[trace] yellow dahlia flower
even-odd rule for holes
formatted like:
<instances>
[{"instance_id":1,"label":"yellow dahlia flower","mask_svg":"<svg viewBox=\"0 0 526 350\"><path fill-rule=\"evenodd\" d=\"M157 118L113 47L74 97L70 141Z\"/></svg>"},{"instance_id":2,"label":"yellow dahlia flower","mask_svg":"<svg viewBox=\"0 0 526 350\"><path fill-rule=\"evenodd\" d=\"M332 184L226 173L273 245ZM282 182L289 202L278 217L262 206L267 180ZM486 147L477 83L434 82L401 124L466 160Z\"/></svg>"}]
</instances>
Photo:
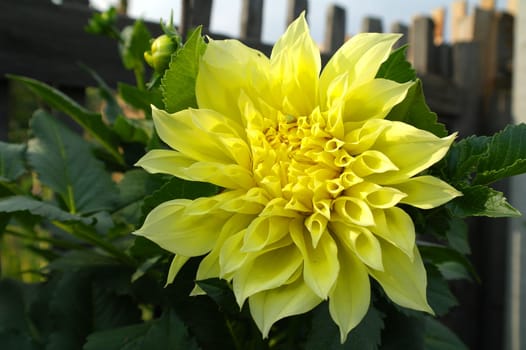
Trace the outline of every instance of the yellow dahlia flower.
<instances>
[{"instance_id":1,"label":"yellow dahlia flower","mask_svg":"<svg viewBox=\"0 0 526 350\"><path fill-rule=\"evenodd\" d=\"M265 338L276 320L309 311L328 298L330 315L340 329L342 342L367 312L370 302L370 276L378 281L389 298L401 306L433 313L426 300L426 272L415 243L415 228L410 216L397 205L402 203L423 209L436 207L461 194L438 178L419 174L444 156L454 139L454 135L442 138L404 123L384 119L391 109L403 100L412 82L402 84L375 77L380 66L388 57L399 34L359 34L344 44L321 72L320 54L302 14L287 30L274 46L270 59L236 40L210 41L200 63L195 92L199 108L185 110L172 114L153 108L153 118L159 137L174 150L152 150L137 163L149 172L170 174L186 180L208 182L224 188L219 195L194 200L178 199L163 203L152 211L136 234L144 236L175 254L168 277L169 283L189 257L205 255L197 272L196 280L218 277L229 281L240 307L247 300L254 320ZM194 294L203 292L196 286Z\"/></svg>"}]
</instances>

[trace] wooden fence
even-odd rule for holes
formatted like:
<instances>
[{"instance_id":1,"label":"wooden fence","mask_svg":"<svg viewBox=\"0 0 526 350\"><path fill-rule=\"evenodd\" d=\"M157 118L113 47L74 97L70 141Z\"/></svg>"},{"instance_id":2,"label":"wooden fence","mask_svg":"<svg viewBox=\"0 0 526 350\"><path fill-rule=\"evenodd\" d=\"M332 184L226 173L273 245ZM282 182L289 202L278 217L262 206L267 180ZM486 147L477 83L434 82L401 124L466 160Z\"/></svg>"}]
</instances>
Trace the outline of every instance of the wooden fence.
<instances>
[{"instance_id":1,"label":"wooden fence","mask_svg":"<svg viewBox=\"0 0 526 350\"><path fill-rule=\"evenodd\" d=\"M511 119L510 109L513 43L513 12L518 0L509 2L510 13L495 11L494 0L482 0L474 9L468 9L467 1L454 1L449 9L438 9L429 16L415 17L410 24L393 23L388 31L404 33L401 44L410 43L409 57L422 80L428 103L452 131L459 131L461 136L492 133L504 127ZM83 28L93 12L87 5L87 0L64 1L61 7L42 0L0 0L0 140L7 138L9 102L9 81L4 78L6 73L26 75L49 83L82 100L85 87L95 84L89 76L79 68L78 62L82 62L94 69L111 85L115 86L117 81L133 81L133 75L121 68L114 41L84 33ZM504 333L504 304L506 269L506 243L505 236L507 220L476 220L471 224L470 235L473 251L472 258L482 280L482 284L457 283L453 286L462 306L455 310L445 321L459 334L471 349L502 349ZM272 46L261 44L262 15L263 0L242 0L241 40L269 55ZM323 61L345 41L346 12L344 8L332 4L327 9ZM218 39L222 36L208 32L213 0L183 0L180 31L184 34L193 26L203 24L205 33ZM288 23L307 7L307 0L288 0L287 19ZM362 20L362 31L383 31L383 22L371 16ZM451 43L444 41L447 10L450 10ZM157 23L146 23L154 35L160 32ZM131 19L123 17L118 21L120 27L132 23Z\"/></svg>"}]
</instances>

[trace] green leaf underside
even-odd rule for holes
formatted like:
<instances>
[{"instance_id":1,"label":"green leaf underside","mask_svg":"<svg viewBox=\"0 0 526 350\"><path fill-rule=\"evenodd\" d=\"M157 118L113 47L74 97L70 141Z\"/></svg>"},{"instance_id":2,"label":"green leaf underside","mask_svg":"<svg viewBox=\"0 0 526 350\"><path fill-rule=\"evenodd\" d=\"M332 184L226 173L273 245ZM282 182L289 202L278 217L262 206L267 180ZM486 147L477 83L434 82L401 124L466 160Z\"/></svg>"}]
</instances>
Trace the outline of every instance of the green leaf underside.
<instances>
[{"instance_id":1,"label":"green leaf underside","mask_svg":"<svg viewBox=\"0 0 526 350\"><path fill-rule=\"evenodd\" d=\"M173 113L191 107L197 108L197 103L195 95L195 84L198 71L199 59L206 49L206 45L201 35L201 29L199 26L189 37L183 47L177 51L172 56L170 64L162 80L163 99L166 112Z\"/></svg>"},{"instance_id":2,"label":"green leaf underside","mask_svg":"<svg viewBox=\"0 0 526 350\"><path fill-rule=\"evenodd\" d=\"M57 192L71 213L88 213L111 209L116 198L116 188L109 175L104 169L103 164L94 157L87 142L55 120L55 118L42 111L37 111L31 122L31 126L36 138L30 140L27 155L29 163L38 175L41 182Z\"/></svg>"},{"instance_id":3,"label":"green leaf underside","mask_svg":"<svg viewBox=\"0 0 526 350\"><path fill-rule=\"evenodd\" d=\"M71 214L59 208L53 204L41 201L28 196L13 196L11 197L7 197L0 199L0 212L11 213L21 211L27 211L34 215L40 216L49 220L68 221L79 221L88 224L94 221L90 218L85 218Z\"/></svg>"},{"instance_id":4,"label":"green leaf underside","mask_svg":"<svg viewBox=\"0 0 526 350\"><path fill-rule=\"evenodd\" d=\"M489 187L481 185L475 185L462 190L463 196L456 198L448 204L447 204L453 214L458 217L463 218L471 216L504 217L517 217L521 215L519 211L518 211L508 203L502 192L497 191Z\"/></svg>"},{"instance_id":5,"label":"green leaf underside","mask_svg":"<svg viewBox=\"0 0 526 350\"><path fill-rule=\"evenodd\" d=\"M7 75L11 79L16 80L21 82L42 99L51 107L65 113L81 126L100 143L105 150L120 164L124 164L124 160L117 150L117 146L116 139L109 127L103 123L101 115L87 110L69 97L58 90L42 82L26 77L11 75Z\"/></svg>"},{"instance_id":6,"label":"green leaf underside","mask_svg":"<svg viewBox=\"0 0 526 350\"><path fill-rule=\"evenodd\" d=\"M0 181L4 181L9 182L14 181L22 175L26 171L24 163L24 157L26 146L22 144L13 144L7 143L0 141Z\"/></svg>"},{"instance_id":7,"label":"green leaf underside","mask_svg":"<svg viewBox=\"0 0 526 350\"><path fill-rule=\"evenodd\" d=\"M406 58L406 54L408 46L409 45L405 45L397 49L392 52L389 57L380 67L377 73L376 78L382 78L392 80L399 83L404 83L410 81L416 80L417 77L416 72Z\"/></svg>"}]
</instances>

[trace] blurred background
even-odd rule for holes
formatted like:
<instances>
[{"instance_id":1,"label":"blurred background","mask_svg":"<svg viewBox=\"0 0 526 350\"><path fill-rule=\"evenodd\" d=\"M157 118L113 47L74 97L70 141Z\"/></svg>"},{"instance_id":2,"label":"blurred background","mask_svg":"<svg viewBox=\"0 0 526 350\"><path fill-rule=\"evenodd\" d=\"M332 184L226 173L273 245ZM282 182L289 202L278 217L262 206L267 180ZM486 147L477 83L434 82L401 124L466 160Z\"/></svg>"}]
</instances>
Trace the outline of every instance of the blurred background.
<instances>
[{"instance_id":1,"label":"blurred background","mask_svg":"<svg viewBox=\"0 0 526 350\"><path fill-rule=\"evenodd\" d=\"M98 108L96 98L90 89L97 84L79 62L97 71L110 87L115 88L118 81L131 82L134 74L122 68L115 41L85 33L84 28L95 11L103 11L114 5L119 11L118 25L122 28L133 23L135 17L143 18L153 36L160 34L159 20L168 21L172 10L174 21L183 35L196 25L203 24L205 33L213 38L236 37L267 54L286 27L301 11L306 10L313 37L322 49L324 63L346 39L359 32L398 32L404 35L398 46L409 44L408 55L422 81L429 106L451 132L459 131L460 137L491 134L503 129L508 123L526 122L526 1L514 0L447 1L443 0L410 1L398 0L310 0L267 1L259 0L150 0L146 1L132 0L0 0L0 141L20 142L27 139L26 125L37 102L22 86L6 79L6 74L18 74L41 80L59 89L79 102ZM525 230L524 220L482 219L470 221L469 238L472 250L471 259L480 277L480 282L452 282L451 287L461 304L443 321L459 335L471 349L526 349L526 254L526 240L522 238ZM0 236L0 272L5 276L23 275L23 271L38 267L39 261L23 250L24 242ZM499 190L505 191L519 210L526 213L526 179L519 177L509 182L499 184Z\"/></svg>"}]
</instances>

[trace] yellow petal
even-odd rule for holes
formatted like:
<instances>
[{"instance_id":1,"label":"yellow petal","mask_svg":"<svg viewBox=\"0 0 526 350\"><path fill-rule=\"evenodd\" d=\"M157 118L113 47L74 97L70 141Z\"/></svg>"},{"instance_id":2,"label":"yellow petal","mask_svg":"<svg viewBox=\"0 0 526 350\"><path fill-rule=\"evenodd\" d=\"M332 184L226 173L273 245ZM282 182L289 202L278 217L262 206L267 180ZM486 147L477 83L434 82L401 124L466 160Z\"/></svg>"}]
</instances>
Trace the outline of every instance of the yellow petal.
<instances>
[{"instance_id":1,"label":"yellow petal","mask_svg":"<svg viewBox=\"0 0 526 350\"><path fill-rule=\"evenodd\" d=\"M337 222L332 222L330 228L337 236L339 241L347 246L346 248L351 250L361 261L364 264L378 270L383 270L382 254L380 242L378 240L368 229L354 225L348 225Z\"/></svg>"},{"instance_id":2,"label":"yellow petal","mask_svg":"<svg viewBox=\"0 0 526 350\"><path fill-rule=\"evenodd\" d=\"M318 88L318 78L321 66L321 62L319 50L316 44L309 34L309 30L303 13L288 28L284 34L273 47L271 58L272 73L274 81L279 83L283 104L282 112L295 116L302 116L309 115L317 105Z\"/></svg>"},{"instance_id":3,"label":"yellow petal","mask_svg":"<svg viewBox=\"0 0 526 350\"><path fill-rule=\"evenodd\" d=\"M251 172L242 166L235 164L226 164L215 162L199 162L176 151L166 150L152 150L142 157L136 164L151 173L163 173L173 175L185 180L207 182L229 189L251 189L255 184Z\"/></svg>"},{"instance_id":4,"label":"yellow petal","mask_svg":"<svg viewBox=\"0 0 526 350\"><path fill-rule=\"evenodd\" d=\"M234 234L227 239L225 241L221 248L219 253L220 273L220 277L225 279L230 280L233 274L245 261L247 257L247 253L241 250L243 244L243 240L246 230L246 228Z\"/></svg>"},{"instance_id":5,"label":"yellow petal","mask_svg":"<svg viewBox=\"0 0 526 350\"><path fill-rule=\"evenodd\" d=\"M397 248L388 243L382 243L382 249L384 264L384 271L378 271L373 269L369 269L369 274L373 276L380 284L390 299L401 306L416 310L424 311L433 314L433 311L427 302L426 292L427 282L426 272L418 250L415 245L413 254L415 259L411 260Z\"/></svg>"},{"instance_id":6,"label":"yellow petal","mask_svg":"<svg viewBox=\"0 0 526 350\"><path fill-rule=\"evenodd\" d=\"M262 332L263 338L267 338L272 325L277 321L285 317L304 313L310 311L322 301L305 283L302 279L298 279L294 282L274 289L257 293L249 298L250 311L253 318L260 331Z\"/></svg>"},{"instance_id":7,"label":"yellow petal","mask_svg":"<svg viewBox=\"0 0 526 350\"><path fill-rule=\"evenodd\" d=\"M371 210L366 202L358 198L347 196L340 196L334 200L333 204L334 206L334 216L330 219L336 221L341 221L345 223L354 224L361 226L369 226L374 225L374 217Z\"/></svg>"},{"instance_id":8,"label":"yellow petal","mask_svg":"<svg viewBox=\"0 0 526 350\"><path fill-rule=\"evenodd\" d=\"M169 284L173 283L174 280L179 271L190 258L190 257L185 256L177 254L176 254L172 260L171 264L170 265L166 283L165 287Z\"/></svg>"},{"instance_id":9,"label":"yellow petal","mask_svg":"<svg viewBox=\"0 0 526 350\"><path fill-rule=\"evenodd\" d=\"M285 284L295 273L301 266L303 260L301 254L294 245L289 245L284 247L266 252L251 259L243 264L233 278L233 290L240 308L247 298L259 292L279 287Z\"/></svg>"},{"instance_id":10,"label":"yellow petal","mask_svg":"<svg viewBox=\"0 0 526 350\"><path fill-rule=\"evenodd\" d=\"M429 176L422 176L412 178L406 181L393 186L408 196L401 200L401 202L423 209L428 209L437 207L463 194L445 182L435 177Z\"/></svg>"},{"instance_id":11,"label":"yellow petal","mask_svg":"<svg viewBox=\"0 0 526 350\"><path fill-rule=\"evenodd\" d=\"M291 219L286 217L272 216L260 216L252 221L246 231L242 248L242 251L247 252L262 250L269 245L280 240L289 233L289 224Z\"/></svg>"},{"instance_id":12,"label":"yellow petal","mask_svg":"<svg viewBox=\"0 0 526 350\"><path fill-rule=\"evenodd\" d=\"M306 284L321 298L326 299L330 291L334 284L339 272L339 264L337 256L338 247L328 232L322 235L319 240L316 248L313 247L312 240L301 219L296 219L291 222L290 228L290 232L292 239L302 254L304 262L304 279Z\"/></svg>"},{"instance_id":13,"label":"yellow petal","mask_svg":"<svg viewBox=\"0 0 526 350\"><path fill-rule=\"evenodd\" d=\"M349 40L334 54L325 67L320 77L320 95L322 108L326 106L326 99L325 92L328 91L328 86L339 76L343 74L347 74L346 84L350 87L360 85L374 79L380 66L388 57L395 42L400 38L399 34L362 33L354 36Z\"/></svg>"},{"instance_id":14,"label":"yellow petal","mask_svg":"<svg viewBox=\"0 0 526 350\"><path fill-rule=\"evenodd\" d=\"M457 134L453 134L447 137L440 138L429 132L418 129L408 124L401 122L391 122L389 128L386 128L376 141L373 148L381 152L389 158L399 169L398 171L372 175L368 180L375 183L384 184L392 184L402 182L428 168L444 157Z\"/></svg>"},{"instance_id":15,"label":"yellow petal","mask_svg":"<svg viewBox=\"0 0 526 350\"><path fill-rule=\"evenodd\" d=\"M413 222L410 216L403 210L397 207L391 207L393 208L381 209L377 209L373 210L375 226L370 229L373 233L389 242L405 253L410 259L413 259L413 251L415 244L415 230Z\"/></svg>"},{"instance_id":16,"label":"yellow petal","mask_svg":"<svg viewBox=\"0 0 526 350\"><path fill-rule=\"evenodd\" d=\"M196 280L198 281L222 276L220 266L219 255L225 241L234 234L246 228L254 218L252 215L235 214L225 223L221 229L221 232L215 246L200 262L196 275ZM200 295L205 294L197 284L196 285L190 295Z\"/></svg>"},{"instance_id":17,"label":"yellow petal","mask_svg":"<svg viewBox=\"0 0 526 350\"><path fill-rule=\"evenodd\" d=\"M356 87L348 92L345 98L345 103L343 117L345 122L358 122L370 119L383 119L390 112L393 107L402 101L406 96L408 89L413 85L413 81L401 84L390 80L382 79L374 79Z\"/></svg>"},{"instance_id":18,"label":"yellow petal","mask_svg":"<svg viewBox=\"0 0 526 350\"><path fill-rule=\"evenodd\" d=\"M329 309L331 317L338 326L340 330L341 340L342 345L345 341L348 333L359 324L367 312L370 302L370 284L367 270L361 262L347 249L341 248L338 252L338 256L340 263L340 272L334 287L329 296Z\"/></svg>"},{"instance_id":19,"label":"yellow petal","mask_svg":"<svg viewBox=\"0 0 526 350\"><path fill-rule=\"evenodd\" d=\"M373 174L379 173L379 174L388 172L398 170L398 168L386 155L381 152L373 150L365 151L355 158L350 167L355 174L360 177L364 177Z\"/></svg>"},{"instance_id":20,"label":"yellow petal","mask_svg":"<svg viewBox=\"0 0 526 350\"><path fill-rule=\"evenodd\" d=\"M218 196L202 198L193 201L182 199L178 199L165 202L155 208L148 214L142 227L138 230L134 232L134 234L146 237L168 251L185 256L197 256L202 255L210 251L215 244L218 234L217 229L222 226L232 214L220 211L216 211L211 214L210 213L217 204ZM200 212L196 213L198 208Z\"/></svg>"},{"instance_id":21,"label":"yellow petal","mask_svg":"<svg viewBox=\"0 0 526 350\"><path fill-rule=\"evenodd\" d=\"M247 125L244 117L238 106L238 98L242 90L256 101L256 96L263 96L271 101L272 89L269 84L270 80L268 76L270 69L269 59L262 53L248 47L236 40L210 40L201 61L196 82L196 98L200 108L215 110L227 118L243 125Z\"/></svg>"},{"instance_id":22,"label":"yellow petal","mask_svg":"<svg viewBox=\"0 0 526 350\"><path fill-rule=\"evenodd\" d=\"M152 115L156 130L162 140L172 148L197 161L214 162L229 164L236 163L247 169L251 169L250 151L245 140L246 136L241 125L230 120L223 115L212 110L198 109L188 109L172 114L167 113L152 106Z\"/></svg>"}]
</instances>

